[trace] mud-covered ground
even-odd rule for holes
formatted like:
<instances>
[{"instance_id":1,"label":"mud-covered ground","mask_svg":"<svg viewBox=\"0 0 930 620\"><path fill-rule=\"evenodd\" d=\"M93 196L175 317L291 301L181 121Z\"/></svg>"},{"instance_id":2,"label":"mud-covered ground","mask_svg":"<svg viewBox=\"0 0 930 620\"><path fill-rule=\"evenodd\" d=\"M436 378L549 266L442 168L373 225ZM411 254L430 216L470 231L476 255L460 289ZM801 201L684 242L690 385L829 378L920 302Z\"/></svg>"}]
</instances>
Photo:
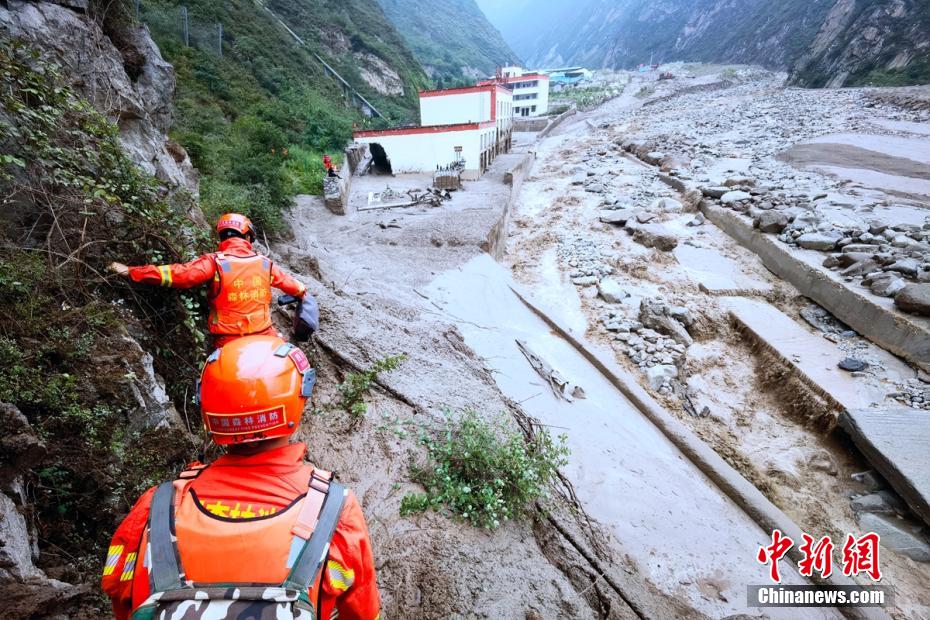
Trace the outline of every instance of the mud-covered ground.
<instances>
[{"instance_id":1,"label":"mud-covered ground","mask_svg":"<svg viewBox=\"0 0 930 620\"><path fill-rule=\"evenodd\" d=\"M633 85L619 98L565 125L536 147L538 162L524 186L516 211L506 259L518 281L569 316L584 315L577 323L591 340L613 347L619 363L638 371L642 384L809 533L839 539L875 523L863 501L877 490L852 477L870 467L850 443L830 432L839 406L836 394L868 406L897 405L903 388L917 384L916 370L836 323L785 283L768 272L758 259L696 213L696 196L682 196L657 178L657 169L623 152L624 141L648 141L667 152L654 154L657 161L682 152L679 177L721 184L728 179L752 179L810 197L829 192L823 207L827 214L843 211L852 217L885 216L891 226L921 207L916 170L927 156L925 113L881 103L881 118L862 91L785 91L777 75L750 71L720 75L711 74L673 84ZM930 618L930 566L883 547L884 582L896 588L896 618ZM764 336L798 342L797 354L786 361L732 319L733 311L774 313ZM850 181L852 163L898 176L909 189L905 208L892 208L905 198L885 192L880 184ZM913 526L919 540L927 540L920 525L880 481L886 509ZM851 374L836 367L847 356L866 361L869 369ZM795 366L819 375L826 392L798 379ZM786 151L790 154L798 170L776 157Z\"/></svg>"},{"instance_id":2,"label":"mud-covered ground","mask_svg":"<svg viewBox=\"0 0 930 620\"><path fill-rule=\"evenodd\" d=\"M364 418L356 420L339 411L307 416L302 433L314 462L336 471L359 495L371 532L386 617L469 618L611 617L617 618L694 616L689 606L665 597L638 576L634 566L624 568L609 543L609 535L587 520L569 485L561 485L543 511L531 520L507 525L488 533L435 513L400 518L399 509L403 494L420 489L410 482L410 466L425 456L417 441L419 431L441 420L444 411L473 408L485 417L505 413L525 427L527 419L519 406L500 392L487 368L464 342L460 332L421 291L438 273L455 268L481 253L489 231L500 217L505 201L488 202L490 196L505 194L509 189L500 183L500 171L495 168L469 197L460 194L440 209L413 208L333 217L316 198L302 197L293 214L294 241L276 246L277 257L296 271L314 275L323 317L315 359L320 376L313 406L320 408L338 399L334 388L348 370L366 367L384 356L402 353L408 357L398 370L383 375Z\"/></svg>"}]
</instances>

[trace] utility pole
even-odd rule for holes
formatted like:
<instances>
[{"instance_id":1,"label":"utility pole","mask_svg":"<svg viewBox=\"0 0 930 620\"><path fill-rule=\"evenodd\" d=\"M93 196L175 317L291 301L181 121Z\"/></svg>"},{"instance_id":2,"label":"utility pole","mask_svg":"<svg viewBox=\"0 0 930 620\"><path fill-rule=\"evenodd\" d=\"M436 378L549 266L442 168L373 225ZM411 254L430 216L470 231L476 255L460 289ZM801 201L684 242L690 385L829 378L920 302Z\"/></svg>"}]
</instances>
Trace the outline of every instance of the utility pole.
<instances>
[{"instance_id":1,"label":"utility pole","mask_svg":"<svg viewBox=\"0 0 930 620\"><path fill-rule=\"evenodd\" d=\"M182 23L182 33L183 41L185 46L189 46L189 29L188 10L186 6L180 6L180 12Z\"/></svg>"}]
</instances>

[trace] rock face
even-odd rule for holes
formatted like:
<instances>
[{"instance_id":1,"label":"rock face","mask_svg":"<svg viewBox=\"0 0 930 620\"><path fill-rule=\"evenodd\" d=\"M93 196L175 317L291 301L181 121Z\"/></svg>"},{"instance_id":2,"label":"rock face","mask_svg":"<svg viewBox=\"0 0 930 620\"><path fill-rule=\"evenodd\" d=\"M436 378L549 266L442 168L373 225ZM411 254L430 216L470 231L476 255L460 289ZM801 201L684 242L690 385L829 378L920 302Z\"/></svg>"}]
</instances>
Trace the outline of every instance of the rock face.
<instances>
[{"instance_id":1,"label":"rock face","mask_svg":"<svg viewBox=\"0 0 930 620\"><path fill-rule=\"evenodd\" d=\"M805 53L798 61L792 71L791 80L795 84L810 87L836 87L868 84L871 71L885 71L892 75L903 74L905 67L913 66L918 72L921 66L928 68L927 51L930 46L930 15L923 0L886 0L864 4L851 0L836 0L827 15L820 30Z\"/></svg>"},{"instance_id":2,"label":"rock face","mask_svg":"<svg viewBox=\"0 0 930 620\"><path fill-rule=\"evenodd\" d=\"M75 600L89 594L89 587L78 587L49 578L33 563L39 550L33 543L34 535L21 510L26 500L21 472L39 462L45 454L45 448L22 413L15 406L0 402L0 422L5 431L0 443L0 590L5 598L3 617L13 618L63 618L74 609Z\"/></svg>"},{"instance_id":3,"label":"rock face","mask_svg":"<svg viewBox=\"0 0 930 620\"><path fill-rule=\"evenodd\" d=\"M0 7L0 33L25 39L61 66L63 75L101 112L117 123L123 148L138 165L161 180L171 189L185 189L196 197L198 193L197 177L189 158L183 148L166 138L171 121L172 105L175 83L173 68L166 62L144 26L130 29L122 33L118 48L93 20L82 13L48 2L10 4L10 8Z\"/></svg>"},{"instance_id":4,"label":"rock face","mask_svg":"<svg viewBox=\"0 0 930 620\"><path fill-rule=\"evenodd\" d=\"M901 310L905 312L926 316L930 316L930 284L909 284L899 291L895 296L895 305Z\"/></svg>"}]
</instances>

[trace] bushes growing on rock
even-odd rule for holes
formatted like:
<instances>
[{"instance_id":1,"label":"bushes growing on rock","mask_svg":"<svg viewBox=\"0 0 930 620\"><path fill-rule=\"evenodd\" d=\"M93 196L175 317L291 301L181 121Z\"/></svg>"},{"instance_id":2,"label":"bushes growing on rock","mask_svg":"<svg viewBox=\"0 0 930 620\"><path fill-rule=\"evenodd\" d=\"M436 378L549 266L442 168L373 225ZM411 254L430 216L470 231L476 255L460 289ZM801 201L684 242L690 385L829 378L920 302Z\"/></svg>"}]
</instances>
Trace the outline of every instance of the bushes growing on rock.
<instances>
[{"instance_id":1,"label":"bushes growing on rock","mask_svg":"<svg viewBox=\"0 0 930 620\"><path fill-rule=\"evenodd\" d=\"M192 455L190 443L182 430L134 430L131 419L143 405L135 371L153 368L137 342L145 342L155 352L154 365L168 381L168 391L181 403L184 385L192 384L201 350L203 323L196 298L153 289L136 292L113 287L104 273L106 263L115 258L137 262L179 260L192 256L205 237L189 214L196 211L183 194L168 195L159 183L136 167L121 148L116 127L67 87L56 67L42 60L36 52L16 40L0 41L0 191L3 198L0 242L0 400L18 407L47 451L33 472L24 472L29 504L25 508L38 531L43 550L56 549L40 565L55 567L57 553L81 574L67 578L95 580L114 521L146 485Z\"/></svg>"}]
</instances>

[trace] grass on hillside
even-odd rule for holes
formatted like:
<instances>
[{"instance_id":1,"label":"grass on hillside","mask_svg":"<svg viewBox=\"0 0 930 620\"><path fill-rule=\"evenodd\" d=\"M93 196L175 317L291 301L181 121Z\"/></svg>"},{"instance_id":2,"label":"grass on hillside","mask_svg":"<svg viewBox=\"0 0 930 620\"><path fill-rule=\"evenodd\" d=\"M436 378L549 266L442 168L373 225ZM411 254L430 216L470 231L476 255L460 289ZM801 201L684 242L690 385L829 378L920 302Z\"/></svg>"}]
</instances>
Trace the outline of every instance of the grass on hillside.
<instances>
[{"instance_id":1,"label":"grass on hillside","mask_svg":"<svg viewBox=\"0 0 930 620\"><path fill-rule=\"evenodd\" d=\"M320 63L251 0L228 0L221 3L202 0L145 0L141 18L147 23L164 56L176 69L175 122L170 135L186 149L201 175L201 207L209 220L229 210L247 214L259 228L271 235L284 231L283 212L289 208L295 193L322 193L322 154L329 152L335 159L351 136L353 125L366 123L358 110L348 105L333 79L324 75ZM314 15L315 22L328 21L332 29L349 28L353 44L386 56L391 49L358 30L354 22L343 20L342 11L331 10ZM188 7L191 41L203 47L186 47L181 40L177 17L180 4ZM391 103L377 102L401 117L408 117L413 105L406 101ZM216 32L216 22L223 22L223 56L219 57L215 39L204 38ZM288 0L271 3L279 8L297 10L298 3ZM314 44L314 38L307 37L308 44Z\"/></svg>"}]
</instances>

